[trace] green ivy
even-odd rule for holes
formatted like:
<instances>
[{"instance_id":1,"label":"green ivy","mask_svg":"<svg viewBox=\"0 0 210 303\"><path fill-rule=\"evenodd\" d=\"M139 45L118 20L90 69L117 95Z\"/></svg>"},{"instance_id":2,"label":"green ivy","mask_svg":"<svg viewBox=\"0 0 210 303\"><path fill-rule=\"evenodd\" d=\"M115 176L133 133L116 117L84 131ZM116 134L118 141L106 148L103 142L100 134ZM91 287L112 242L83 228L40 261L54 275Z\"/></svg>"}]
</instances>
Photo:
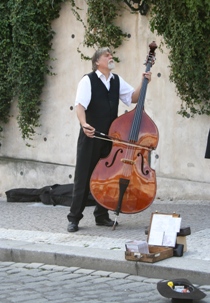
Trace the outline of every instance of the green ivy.
<instances>
[{"instance_id":1,"label":"green ivy","mask_svg":"<svg viewBox=\"0 0 210 303\"><path fill-rule=\"evenodd\" d=\"M127 33L124 33L120 27L115 24L117 17L121 17L122 4L122 0L99 0L86 0L87 6L87 23L84 23L80 15L80 8L76 4L74 0L69 0L71 4L73 12L78 20L83 24L85 31L83 45L88 48L96 48L108 46L112 49L113 53L115 53L115 51L122 43L127 37ZM89 60L90 58L82 53L78 47L78 51L81 55L81 59ZM114 57L115 61L119 61L118 57Z\"/></svg>"},{"instance_id":2,"label":"green ivy","mask_svg":"<svg viewBox=\"0 0 210 303\"><path fill-rule=\"evenodd\" d=\"M8 63L10 60L12 49L12 39L10 21L9 22L10 16L7 4L8 1L2 0L0 6L0 55L1 53L0 60L0 122L3 123L7 123L9 119L9 114L12 97L12 86L9 80L8 79ZM1 125L0 124L0 133L3 129Z\"/></svg>"},{"instance_id":3,"label":"green ivy","mask_svg":"<svg viewBox=\"0 0 210 303\"><path fill-rule=\"evenodd\" d=\"M7 122L9 113L9 109L12 97L18 98L18 104L19 114L17 119L22 135L23 139L31 139L35 132L35 128L39 126L41 95L46 73L51 75L51 68L49 65L50 57L49 53L52 48L52 40L54 33L51 27L51 22L59 16L62 0L53 1L45 0L32 1L24 0L10 0L1 5L1 20L3 20L1 26L1 33L3 36L3 43L1 43L2 51L4 47L6 59L3 65L4 77L2 82L5 94L0 96L1 111L1 121ZM2 28L5 29L2 34Z\"/></svg>"},{"instance_id":4,"label":"green ivy","mask_svg":"<svg viewBox=\"0 0 210 303\"><path fill-rule=\"evenodd\" d=\"M170 71L170 80L174 82L176 86L177 92L182 101L181 108L179 113L185 116L193 116L196 114L205 114L210 115L210 28L210 0L182 0L178 1L158 0L151 0L152 7L151 12L152 13L151 24L151 29L163 37L165 43L169 49Z\"/></svg>"}]
</instances>

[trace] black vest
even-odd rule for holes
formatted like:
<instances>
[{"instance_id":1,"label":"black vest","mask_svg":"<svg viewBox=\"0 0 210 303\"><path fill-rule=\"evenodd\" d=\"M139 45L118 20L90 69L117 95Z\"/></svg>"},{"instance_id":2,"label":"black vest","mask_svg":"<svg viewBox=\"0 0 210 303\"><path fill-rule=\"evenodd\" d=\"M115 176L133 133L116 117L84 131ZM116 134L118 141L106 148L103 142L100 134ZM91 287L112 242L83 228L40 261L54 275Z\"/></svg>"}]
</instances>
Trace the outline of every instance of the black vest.
<instances>
[{"instance_id":1,"label":"black vest","mask_svg":"<svg viewBox=\"0 0 210 303\"><path fill-rule=\"evenodd\" d=\"M113 78L111 78L110 83L110 89L109 91L94 71L88 74L91 84L91 100L89 105L86 111L86 119L87 123L94 127L98 131L108 133L111 123L117 118L119 101L119 78L115 73Z\"/></svg>"}]
</instances>

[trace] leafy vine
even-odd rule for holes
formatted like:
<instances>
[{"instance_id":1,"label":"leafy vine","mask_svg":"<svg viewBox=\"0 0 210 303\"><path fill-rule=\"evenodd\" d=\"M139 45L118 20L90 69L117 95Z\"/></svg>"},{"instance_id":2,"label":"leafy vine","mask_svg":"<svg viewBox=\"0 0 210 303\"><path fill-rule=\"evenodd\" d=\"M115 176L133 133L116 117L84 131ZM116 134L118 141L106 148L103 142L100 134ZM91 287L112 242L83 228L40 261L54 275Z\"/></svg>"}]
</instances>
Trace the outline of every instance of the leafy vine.
<instances>
[{"instance_id":1,"label":"leafy vine","mask_svg":"<svg viewBox=\"0 0 210 303\"><path fill-rule=\"evenodd\" d=\"M0 30L2 37L0 47L4 52L5 56L4 60L0 61L0 65L3 69L0 75L2 82L1 89L3 93L0 97L0 110L1 112L0 121L4 123L8 121L9 115L9 110L12 98L17 97L18 103L19 114L17 119L19 127L21 130L23 139L31 139L35 132L35 128L39 126L41 94L44 83L44 76L51 73L51 68L49 64L50 57L49 53L52 48L52 40L54 33L51 27L51 22L59 16L62 0L56 0L52 1L46 0L33 1L23 0L5 0L1 3L0 10L0 14L1 26Z\"/></svg>"},{"instance_id":2,"label":"leafy vine","mask_svg":"<svg viewBox=\"0 0 210 303\"><path fill-rule=\"evenodd\" d=\"M151 0L152 7L151 11L152 17L150 21L151 29L163 37L165 43L169 49L170 69L170 80L174 82L176 86L177 92L182 101L181 107L179 114L188 117L197 114L203 114L210 115L210 38L210 2L207 0L186 0L178 1L156 0Z\"/></svg>"},{"instance_id":3,"label":"leafy vine","mask_svg":"<svg viewBox=\"0 0 210 303\"><path fill-rule=\"evenodd\" d=\"M87 6L87 24L83 21L79 13L80 9L76 4L74 0L69 0L71 4L72 10L77 19L83 24L85 31L84 35L83 46L95 48L109 46L115 54L115 51L122 43L124 39L128 36L126 32L125 34L120 27L115 24L116 18L122 16L120 15L122 8L122 0L99 0L86 0ZM78 46L78 51L81 55L81 59L89 60L90 58L82 53ZM119 57L114 57L115 61L119 61Z\"/></svg>"},{"instance_id":4,"label":"leafy vine","mask_svg":"<svg viewBox=\"0 0 210 303\"><path fill-rule=\"evenodd\" d=\"M2 1L0 5L0 55L1 53L0 62L0 121L4 123L7 123L9 119L9 114L12 96L12 86L9 80L8 79L8 63L10 59L12 50L12 41L10 25L9 18L9 12L7 6L7 1ZM3 130L2 126L0 124L0 132L4 131Z\"/></svg>"}]
</instances>

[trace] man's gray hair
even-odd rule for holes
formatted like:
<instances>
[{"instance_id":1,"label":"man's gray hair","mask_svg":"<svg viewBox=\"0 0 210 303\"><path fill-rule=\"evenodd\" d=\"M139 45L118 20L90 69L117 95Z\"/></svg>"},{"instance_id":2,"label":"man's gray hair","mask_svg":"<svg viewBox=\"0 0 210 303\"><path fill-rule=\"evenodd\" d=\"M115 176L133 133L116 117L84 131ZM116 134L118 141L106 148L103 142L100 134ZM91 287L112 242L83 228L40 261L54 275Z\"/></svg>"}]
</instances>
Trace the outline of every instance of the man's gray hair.
<instances>
[{"instance_id":1,"label":"man's gray hair","mask_svg":"<svg viewBox=\"0 0 210 303\"><path fill-rule=\"evenodd\" d=\"M92 70L95 71L97 70L97 65L96 63L101 56L103 54L107 52L111 54L112 54L112 52L109 47L101 47L103 48L99 48L94 54L92 58Z\"/></svg>"}]
</instances>

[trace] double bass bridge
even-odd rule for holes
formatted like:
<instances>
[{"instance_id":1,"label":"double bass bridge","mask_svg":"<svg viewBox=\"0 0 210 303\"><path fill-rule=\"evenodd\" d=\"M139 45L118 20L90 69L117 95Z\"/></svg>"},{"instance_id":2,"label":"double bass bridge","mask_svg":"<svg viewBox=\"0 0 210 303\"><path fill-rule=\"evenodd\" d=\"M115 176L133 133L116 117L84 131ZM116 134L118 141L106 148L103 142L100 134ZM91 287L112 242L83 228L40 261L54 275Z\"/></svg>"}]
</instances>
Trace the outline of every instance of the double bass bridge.
<instances>
[{"instance_id":1,"label":"double bass bridge","mask_svg":"<svg viewBox=\"0 0 210 303\"><path fill-rule=\"evenodd\" d=\"M125 164L127 164L134 165L135 163L135 161L130 159L122 158L121 161L122 162Z\"/></svg>"}]
</instances>

